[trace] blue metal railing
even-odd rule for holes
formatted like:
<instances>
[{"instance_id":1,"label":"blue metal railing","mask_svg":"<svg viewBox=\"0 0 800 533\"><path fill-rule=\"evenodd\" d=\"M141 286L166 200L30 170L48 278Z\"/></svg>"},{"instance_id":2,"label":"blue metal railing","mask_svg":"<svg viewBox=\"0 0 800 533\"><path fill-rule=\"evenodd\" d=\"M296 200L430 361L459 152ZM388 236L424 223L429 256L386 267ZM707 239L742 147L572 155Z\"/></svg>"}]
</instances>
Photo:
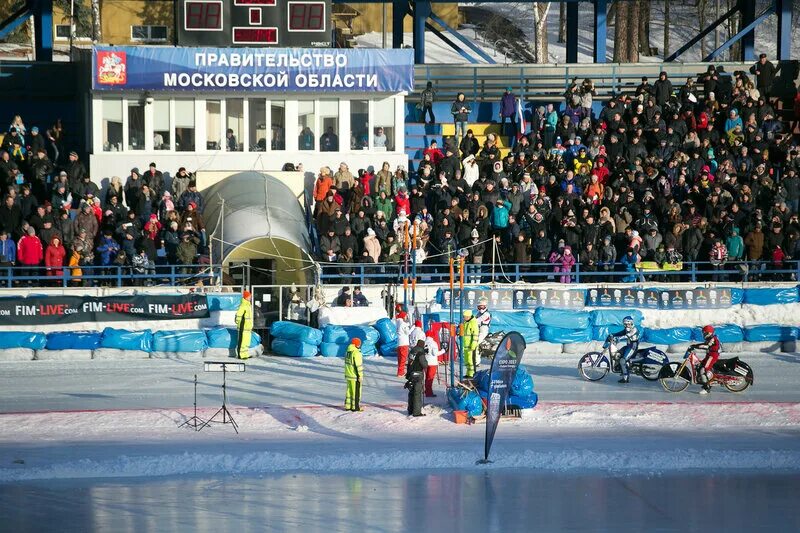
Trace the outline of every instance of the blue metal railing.
<instances>
[{"instance_id":1,"label":"blue metal railing","mask_svg":"<svg viewBox=\"0 0 800 533\"><path fill-rule=\"evenodd\" d=\"M68 287L107 286L116 287L152 285L173 286L187 284L209 284L215 279L220 279L222 267L218 265L198 265L156 265L143 273L137 272L130 266L81 266L71 267L67 266L55 269L44 267L0 266L0 288L12 288L18 286L47 287Z\"/></svg>"},{"instance_id":2,"label":"blue metal railing","mask_svg":"<svg viewBox=\"0 0 800 533\"><path fill-rule=\"evenodd\" d=\"M682 270L642 269L627 272L619 262L611 270L587 271L577 263L570 272L555 272L553 263L526 263L465 265L465 280L469 283L514 283L518 282L537 283L543 282L558 283L564 278L566 283L627 283L664 282L706 282L795 281L800 280L800 261L786 261L779 267L765 261L730 261L718 268L707 262L682 262ZM353 264L321 263L320 279L323 283L370 284L398 283L402 278L402 264ZM448 264L417 264L417 283L449 283L450 279Z\"/></svg>"}]
</instances>

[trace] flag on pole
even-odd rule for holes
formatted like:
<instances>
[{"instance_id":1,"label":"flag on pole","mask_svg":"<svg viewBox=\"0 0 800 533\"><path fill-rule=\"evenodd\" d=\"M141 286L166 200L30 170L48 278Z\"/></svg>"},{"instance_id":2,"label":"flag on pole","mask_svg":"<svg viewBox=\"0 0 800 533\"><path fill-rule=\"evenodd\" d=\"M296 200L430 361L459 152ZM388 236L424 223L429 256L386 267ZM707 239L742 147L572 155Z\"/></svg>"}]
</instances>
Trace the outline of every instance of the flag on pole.
<instances>
[{"instance_id":1,"label":"flag on pole","mask_svg":"<svg viewBox=\"0 0 800 533\"><path fill-rule=\"evenodd\" d=\"M527 125L525 121L523 109L521 99L517 99L517 115L519 123L519 127L517 133L517 141L525 134L527 129Z\"/></svg>"},{"instance_id":2,"label":"flag on pole","mask_svg":"<svg viewBox=\"0 0 800 533\"><path fill-rule=\"evenodd\" d=\"M486 412L486 426L484 459L478 463L488 463L489 454L502 411L505 407L507 399L510 393L511 385L516 375L517 370L526 347L524 339L519 332L513 331L503 337L492 359L489 371L490 384Z\"/></svg>"}]
</instances>

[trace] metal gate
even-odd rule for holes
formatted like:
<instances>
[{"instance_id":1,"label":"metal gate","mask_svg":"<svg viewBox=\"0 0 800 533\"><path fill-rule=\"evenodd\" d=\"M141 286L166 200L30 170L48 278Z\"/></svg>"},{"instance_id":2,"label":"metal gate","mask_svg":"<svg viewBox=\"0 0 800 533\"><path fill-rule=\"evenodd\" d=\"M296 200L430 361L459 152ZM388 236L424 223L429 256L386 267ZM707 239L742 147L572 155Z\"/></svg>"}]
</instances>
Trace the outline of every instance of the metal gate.
<instances>
[{"instance_id":1,"label":"metal gate","mask_svg":"<svg viewBox=\"0 0 800 533\"><path fill-rule=\"evenodd\" d=\"M312 318L308 303L312 301L314 294L314 285L253 285L251 289L254 307L258 310L254 314L260 314L261 320L257 320L258 324L254 324L254 330L260 334L266 346L268 340L270 327L275 321L287 320L311 326Z\"/></svg>"}]
</instances>

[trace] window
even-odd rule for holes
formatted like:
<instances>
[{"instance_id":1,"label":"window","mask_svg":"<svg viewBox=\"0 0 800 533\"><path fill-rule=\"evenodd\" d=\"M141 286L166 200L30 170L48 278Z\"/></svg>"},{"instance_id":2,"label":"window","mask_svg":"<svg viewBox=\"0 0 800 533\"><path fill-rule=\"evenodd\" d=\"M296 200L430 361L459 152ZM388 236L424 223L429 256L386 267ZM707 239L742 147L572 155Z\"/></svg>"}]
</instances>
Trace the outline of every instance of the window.
<instances>
[{"instance_id":1,"label":"window","mask_svg":"<svg viewBox=\"0 0 800 533\"><path fill-rule=\"evenodd\" d=\"M175 100L175 141L176 151L186 152L195 150L195 104L194 100Z\"/></svg>"},{"instance_id":2,"label":"window","mask_svg":"<svg viewBox=\"0 0 800 533\"><path fill-rule=\"evenodd\" d=\"M315 138L314 134L315 122L315 101L298 101L298 150L315 150Z\"/></svg>"},{"instance_id":3,"label":"window","mask_svg":"<svg viewBox=\"0 0 800 533\"><path fill-rule=\"evenodd\" d=\"M206 100L206 149L211 150L220 150L222 137L221 132L221 100Z\"/></svg>"},{"instance_id":4,"label":"window","mask_svg":"<svg viewBox=\"0 0 800 533\"><path fill-rule=\"evenodd\" d=\"M167 26L161 25L135 25L131 27L131 41L148 42L162 42L167 41L168 35Z\"/></svg>"},{"instance_id":5,"label":"window","mask_svg":"<svg viewBox=\"0 0 800 533\"><path fill-rule=\"evenodd\" d=\"M116 99L114 100L102 100L102 129L103 151L122 151L123 127L122 99Z\"/></svg>"},{"instance_id":6,"label":"window","mask_svg":"<svg viewBox=\"0 0 800 533\"><path fill-rule=\"evenodd\" d=\"M380 150L394 151L395 115L395 100L392 96L381 100L374 101L374 114L373 149Z\"/></svg>"},{"instance_id":7,"label":"window","mask_svg":"<svg viewBox=\"0 0 800 533\"><path fill-rule=\"evenodd\" d=\"M261 152L266 151L267 136L266 123L266 101L263 99L248 99L249 111L249 150Z\"/></svg>"},{"instance_id":8,"label":"window","mask_svg":"<svg viewBox=\"0 0 800 533\"><path fill-rule=\"evenodd\" d=\"M153 146L155 150L167 150L171 149L172 131L170 124L170 105L169 100L155 100L153 103Z\"/></svg>"},{"instance_id":9,"label":"window","mask_svg":"<svg viewBox=\"0 0 800 533\"><path fill-rule=\"evenodd\" d=\"M271 130L271 149L274 150L281 151L285 150L285 133L286 129L285 118L285 101L270 101L270 108Z\"/></svg>"},{"instance_id":10,"label":"window","mask_svg":"<svg viewBox=\"0 0 800 533\"><path fill-rule=\"evenodd\" d=\"M226 140L226 151L232 152L239 151L243 151L244 131L244 100L240 98L228 99L226 102L226 130L225 134Z\"/></svg>"},{"instance_id":11,"label":"window","mask_svg":"<svg viewBox=\"0 0 800 533\"><path fill-rule=\"evenodd\" d=\"M70 40L70 24L57 24L55 27L56 32L55 37L58 40ZM76 26L76 33L75 38L81 40L92 39L87 28L82 29Z\"/></svg>"},{"instance_id":12,"label":"window","mask_svg":"<svg viewBox=\"0 0 800 533\"><path fill-rule=\"evenodd\" d=\"M128 101L127 107L128 119L128 150L144 150L145 146L144 115L144 107L142 103L137 101Z\"/></svg>"},{"instance_id":13,"label":"window","mask_svg":"<svg viewBox=\"0 0 800 533\"><path fill-rule=\"evenodd\" d=\"M320 130L322 133L320 137L320 151L339 151L339 100L322 100L319 102L320 124Z\"/></svg>"},{"instance_id":14,"label":"window","mask_svg":"<svg viewBox=\"0 0 800 533\"><path fill-rule=\"evenodd\" d=\"M368 101L364 100L350 100L350 146L351 150L364 150L368 149L369 143L369 108Z\"/></svg>"}]
</instances>

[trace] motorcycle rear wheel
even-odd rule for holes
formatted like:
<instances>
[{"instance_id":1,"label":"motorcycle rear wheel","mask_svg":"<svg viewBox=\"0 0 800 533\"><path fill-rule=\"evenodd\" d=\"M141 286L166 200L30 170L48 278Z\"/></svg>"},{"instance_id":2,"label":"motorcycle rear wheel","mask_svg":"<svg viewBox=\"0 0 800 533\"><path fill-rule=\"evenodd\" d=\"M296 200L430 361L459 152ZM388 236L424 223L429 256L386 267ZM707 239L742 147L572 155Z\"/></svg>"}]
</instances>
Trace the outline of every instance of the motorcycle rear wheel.
<instances>
[{"instance_id":1,"label":"motorcycle rear wheel","mask_svg":"<svg viewBox=\"0 0 800 533\"><path fill-rule=\"evenodd\" d=\"M723 384L727 390L731 392L736 393L742 392L749 387L749 383L744 376L740 376L734 381L730 381L726 380Z\"/></svg>"},{"instance_id":2,"label":"motorcycle rear wheel","mask_svg":"<svg viewBox=\"0 0 800 533\"><path fill-rule=\"evenodd\" d=\"M578 364L578 371L582 378L588 381L598 381L604 378L610 372L610 363L607 357L599 352L590 352L581 357Z\"/></svg>"},{"instance_id":3,"label":"motorcycle rear wheel","mask_svg":"<svg viewBox=\"0 0 800 533\"><path fill-rule=\"evenodd\" d=\"M643 378L649 381L657 381L660 377L663 366L643 364L641 366L641 374Z\"/></svg>"},{"instance_id":4,"label":"motorcycle rear wheel","mask_svg":"<svg viewBox=\"0 0 800 533\"><path fill-rule=\"evenodd\" d=\"M668 392L672 392L677 393L681 392L687 388L691 382L689 371L688 369L684 368L680 375L675 375L682 364L675 362L671 362L664 366L661 371L661 376L659 380L663 388Z\"/></svg>"}]
</instances>

